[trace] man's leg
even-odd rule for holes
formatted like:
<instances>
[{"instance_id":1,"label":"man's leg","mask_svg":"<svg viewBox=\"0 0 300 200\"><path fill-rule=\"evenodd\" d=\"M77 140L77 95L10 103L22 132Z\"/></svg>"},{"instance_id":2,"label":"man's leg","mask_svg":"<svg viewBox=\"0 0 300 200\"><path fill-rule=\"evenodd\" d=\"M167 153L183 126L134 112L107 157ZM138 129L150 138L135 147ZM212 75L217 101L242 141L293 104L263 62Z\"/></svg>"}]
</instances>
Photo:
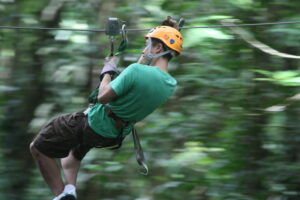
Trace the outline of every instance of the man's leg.
<instances>
[{"instance_id":1,"label":"man's leg","mask_svg":"<svg viewBox=\"0 0 300 200\"><path fill-rule=\"evenodd\" d=\"M30 150L32 154L34 159L35 159L39 169L44 179L51 189L55 196L61 194L64 188L64 184L62 180L60 172L60 168L57 163L56 160L45 155L39 151L35 148L33 142L30 145Z\"/></svg>"},{"instance_id":2,"label":"man's leg","mask_svg":"<svg viewBox=\"0 0 300 200\"><path fill-rule=\"evenodd\" d=\"M81 144L78 147L69 152L69 155L65 158L61 159L62 167L63 169L66 182L66 186L65 186L61 200L75 200L77 196L76 191L76 182L77 176L80 166L81 161L90 148L83 148Z\"/></svg>"},{"instance_id":3,"label":"man's leg","mask_svg":"<svg viewBox=\"0 0 300 200\"><path fill-rule=\"evenodd\" d=\"M77 175L80 167L80 163L81 161L75 158L72 151L71 151L68 156L68 157L61 159L62 166L64 173L65 178L66 180L66 184L71 184L75 186L76 184Z\"/></svg>"}]
</instances>

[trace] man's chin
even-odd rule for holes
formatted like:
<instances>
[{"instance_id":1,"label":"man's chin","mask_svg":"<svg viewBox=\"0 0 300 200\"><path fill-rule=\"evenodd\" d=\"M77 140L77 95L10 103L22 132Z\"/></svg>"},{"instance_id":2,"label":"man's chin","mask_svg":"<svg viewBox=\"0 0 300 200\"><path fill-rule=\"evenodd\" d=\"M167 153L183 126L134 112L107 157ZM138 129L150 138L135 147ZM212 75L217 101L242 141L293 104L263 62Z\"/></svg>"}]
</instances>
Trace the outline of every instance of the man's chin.
<instances>
[{"instance_id":1,"label":"man's chin","mask_svg":"<svg viewBox=\"0 0 300 200\"><path fill-rule=\"evenodd\" d=\"M142 56L137 62L139 64L145 64L145 60Z\"/></svg>"}]
</instances>

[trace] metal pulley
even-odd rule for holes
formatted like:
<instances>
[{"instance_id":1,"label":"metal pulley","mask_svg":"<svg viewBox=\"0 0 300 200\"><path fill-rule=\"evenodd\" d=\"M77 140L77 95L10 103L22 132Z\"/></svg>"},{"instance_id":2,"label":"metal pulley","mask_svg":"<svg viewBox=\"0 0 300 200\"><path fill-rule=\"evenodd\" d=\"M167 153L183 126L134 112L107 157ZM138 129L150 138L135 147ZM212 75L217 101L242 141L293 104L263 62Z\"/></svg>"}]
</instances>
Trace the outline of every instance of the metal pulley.
<instances>
[{"instance_id":1,"label":"metal pulley","mask_svg":"<svg viewBox=\"0 0 300 200\"><path fill-rule=\"evenodd\" d=\"M111 49L110 56L113 56L114 54L114 47L115 37L119 35L121 35L123 39L123 42L120 44L124 46L120 46L117 53L121 54L120 49L123 51L124 51L127 45L127 39L126 26L124 21L121 21L117 18L109 17L111 18L108 18L105 31L106 35L108 35L109 36Z\"/></svg>"},{"instance_id":2,"label":"metal pulley","mask_svg":"<svg viewBox=\"0 0 300 200\"><path fill-rule=\"evenodd\" d=\"M121 24L119 19L118 18L114 18L110 17L111 18L108 18L106 27L105 31L106 35L113 37L114 36L120 35Z\"/></svg>"}]
</instances>

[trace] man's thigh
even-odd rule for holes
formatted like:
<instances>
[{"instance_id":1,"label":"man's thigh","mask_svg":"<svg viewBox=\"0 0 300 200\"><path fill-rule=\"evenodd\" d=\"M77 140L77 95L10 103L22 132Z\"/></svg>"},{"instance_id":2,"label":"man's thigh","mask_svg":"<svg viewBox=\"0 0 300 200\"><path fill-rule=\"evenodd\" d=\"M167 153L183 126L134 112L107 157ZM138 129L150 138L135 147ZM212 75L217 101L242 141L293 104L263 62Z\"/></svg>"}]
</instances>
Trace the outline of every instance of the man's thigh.
<instances>
[{"instance_id":1,"label":"man's thigh","mask_svg":"<svg viewBox=\"0 0 300 200\"><path fill-rule=\"evenodd\" d=\"M44 127L42 129L34 141L34 146L42 153L49 157L54 158L62 158L68 156L70 150L74 148L80 144L80 141L83 127L86 116L80 112L75 113L67 114L57 116L53 119Z\"/></svg>"}]
</instances>

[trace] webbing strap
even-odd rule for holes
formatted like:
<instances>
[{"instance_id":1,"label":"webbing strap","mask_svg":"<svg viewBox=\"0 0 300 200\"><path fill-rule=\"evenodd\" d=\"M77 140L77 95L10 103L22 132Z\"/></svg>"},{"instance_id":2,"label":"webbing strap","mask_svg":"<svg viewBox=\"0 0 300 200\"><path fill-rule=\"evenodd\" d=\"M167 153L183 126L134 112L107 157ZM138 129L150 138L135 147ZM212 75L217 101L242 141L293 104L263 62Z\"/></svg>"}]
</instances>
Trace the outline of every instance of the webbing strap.
<instances>
[{"instance_id":1,"label":"webbing strap","mask_svg":"<svg viewBox=\"0 0 300 200\"><path fill-rule=\"evenodd\" d=\"M139 165L144 167L145 169L145 171L141 171L140 169L140 174L144 175L148 175L149 170L147 164L145 163L145 159L142 147L141 146L138 135L137 136L137 132L135 128L132 129L132 133L134 144L134 146L136 154L136 159Z\"/></svg>"},{"instance_id":2,"label":"webbing strap","mask_svg":"<svg viewBox=\"0 0 300 200\"><path fill-rule=\"evenodd\" d=\"M123 54L126 49L128 45L128 39L127 35L126 26L127 25L123 24L121 30L122 40L120 44L116 53L115 52L115 56L119 56L119 55Z\"/></svg>"},{"instance_id":3,"label":"webbing strap","mask_svg":"<svg viewBox=\"0 0 300 200\"><path fill-rule=\"evenodd\" d=\"M148 45L148 55L147 55L145 64L148 65L150 65L153 59L167 54L170 53L173 55L174 53L175 55L174 51L170 50L170 49L157 54L153 55L151 51L152 47L152 41L150 37L146 40L148 41L147 47Z\"/></svg>"},{"instance_id":4,"label":"webbing strap","mask_svg":"<svg viewBox=\"0 0 300 200\"><path fill-rule=\"evenodd\" d=\"M124 38L123 39L120 44L116 53L115 52L115 56L119 56L119 55L123 54L126 49L128 44L128 40Z\"/></svg>"}]
</instances>

